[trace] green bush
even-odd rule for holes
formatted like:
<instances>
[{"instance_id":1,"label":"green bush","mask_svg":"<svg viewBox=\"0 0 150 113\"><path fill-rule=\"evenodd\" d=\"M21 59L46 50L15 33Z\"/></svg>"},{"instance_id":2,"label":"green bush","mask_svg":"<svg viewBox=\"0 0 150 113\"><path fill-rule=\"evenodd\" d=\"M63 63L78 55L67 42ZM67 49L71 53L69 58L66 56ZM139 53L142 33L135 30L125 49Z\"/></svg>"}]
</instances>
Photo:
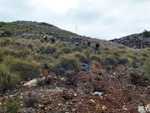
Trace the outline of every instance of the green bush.
<instances>
[{"instance_id":1,"label":"green bush","mask_svg":"<svg viewBox=\"0 0 150 113\"><path fill-rule=\"evenodd\" d=\"M0 27L6 25L8 25L8 23L4 22L1 21L0 23Z\"/></svg>"},{"instance_id":2,"label":"green bush","mask_svg":"<svg viewBox=\"0 0 150 113\"><path fill-rule=\"evenodd\" d=\"M12 89L18 86L19 85L21 80L19 75L14 73L10 73L6 66L3 64L1 64L0 67L0 93L5 91L9 89Z\"/></svg>"},{"instance_id":3,"label":"green bush","mask_svg":"<svg viewBox=\"0 0 150 113\"><path fill-rule=\"evenodd\" d=\"M14 50L9 48L5 48L2 50L2 54L4 54L6 56L12 56L18 58L23 58L27 57L30 53L29 50L25 49L23 49L23 48L18 50Z\"/></svg>"},{"instance_id":4,"label":"green bush","mask_svg":"<svg viewBox=\"0 0 150 113\"><path fill-rule=\"evenodd\" d=\"M59 49L56 54L56 56L57 58L61 56L62 55L67 54L72 52L70 48L66 47L62 47L64 48Z\"/></svg>"},{"instance_id":5,"label":"green bush","mask_svg":"<svg viewBox=\"0 0 150 113\"><path fill-rule=\"evenodd\" d=\"M81 68L81 64L77 59L70 55L65 55L67 56L62 57L61 56L58 60L53 66L52 70L57 73L61 74L60 71L62 68L66 71L69 70L79 71Z\"/></svg>"},{"instance_id":6,"label":"green bush","mask_svg":"<svg viewBox=\"0 0 150 113\"><path fill-rule=\"evenodd\" d=\"M11 72L18 73L22 78L26 79L30 79L35 78L39 76L39 68L38 64L37 64L34 62L29 62L17 59L14 59L12 63L10 63L9 68Z\"/></svg>"},{"instance_id":7,"label":"green bush","mask_svg":"<svg viewBox=\"0 0 150 113\"><path fill-rule=\"evenodd\" d=\"M61 49L61 52L65 54L71 53L72 52L70 48L66 47L65 47Z\"/></svg>"},{"instance_id":8,"label":"green bush","mask_svg":"<svg viewBox=\"0 0 150 113\"><path fill-rule=\"evenodd\" d=\"M56 48L54 47L55 46L47 45L44 50L44 53L47 54L54 54L52 53L56 52Z\"/></svg>"},{"instance_id":9,"label":"green bush","mask_svg":"<svg viewBox=\"0 0 150 113\"><path fill-rule=\"evenodd\" d=\"M75 52L74 54L73 52L73 56L78 59L79 59L80 62L87 62L87 59L85 54L79 52Z\"/></svg>"},{"instance_id":10,"label":"green bush","mask_svg":"<svg viewBox=\"0 0 150 113\"><path fill-rule=\"evenodd\" d=\"M102 60L99 55L95 55L94 54L90 55L90 61L96 61L101 62Z\"/></svg>"}]
</instances>

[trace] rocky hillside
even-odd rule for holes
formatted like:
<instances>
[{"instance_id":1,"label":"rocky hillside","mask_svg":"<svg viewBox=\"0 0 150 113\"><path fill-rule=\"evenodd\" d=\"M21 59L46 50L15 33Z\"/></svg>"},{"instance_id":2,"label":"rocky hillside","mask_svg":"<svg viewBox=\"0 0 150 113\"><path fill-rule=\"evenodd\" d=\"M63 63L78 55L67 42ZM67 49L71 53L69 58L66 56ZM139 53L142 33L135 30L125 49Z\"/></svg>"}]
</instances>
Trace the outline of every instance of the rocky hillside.
<instances>
[{"instance_id":1,"label":"rocky hillside","mask_svg":"<svg viewBox=\"0 0 150 113\"><path fill-rule=\"evenodd\" d=\"M116 42L120 44L125 45L132 48L136 48L140 49L148 47L149 49L150 45L150 35L148 31L144 31L143 33L135 34L127 36L117 39L111 40L112 42Z\"/></svg>"},{"instance_id":2,"label":"rocky hillside","mask_svg":"<svg viewBox=\"0 0 150 113\"><path fill-rule=\"evenodd\" d=\"M24 21L20 21L11 23L1 22L0 25L0 113L52 113L129 113L141 113L150 112L150 60L150 49L136 49L130 48L108 41L101 40L84 37L78 35L67 31L62 30L50 24ZM95 44L100 43L100 48L96 51ZM87 45L87 41L91 41L91 46ZM53 38L55 39L55 43L50 40ZM79 46L76 46L76 42L79 42ZM47 39L44 38L45 35Z\"/></svg>"}]
</instances>

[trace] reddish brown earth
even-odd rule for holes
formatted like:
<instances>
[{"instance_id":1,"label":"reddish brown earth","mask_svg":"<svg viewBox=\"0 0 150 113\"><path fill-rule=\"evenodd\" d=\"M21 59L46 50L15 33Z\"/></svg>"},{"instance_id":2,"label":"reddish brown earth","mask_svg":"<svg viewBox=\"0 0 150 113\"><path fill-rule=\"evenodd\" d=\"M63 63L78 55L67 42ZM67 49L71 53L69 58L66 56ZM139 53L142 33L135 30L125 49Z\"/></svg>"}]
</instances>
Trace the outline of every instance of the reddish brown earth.
<instances>
[{"instance_id":1,"label":"reddish brown earth","mask_svg":"<svg viewBox=\"0 0 150 113\"><path fill-rule=\"evenodd\" d=\"M91 66L91 70L88 72L81 72L77 74L69 75L58 76L52 75L46 75L48 76L46 80L42 82L40 82L37 86L33 87L22 87L14 91L9 94L2 95L0 98L2 104L8 98L18 98L22 99L20 110L19 108L20 113L25 113L29 111L32 113L89 113L138 113L137 108L141 105L145 105L150 103L150 85L140 86L142 85L136 85L132 83L132 78L130 74L137 70L128 68L126 66L120 65L113 67L110 66L104 67L96 63ZM102 92L102 96L94 96L93 93L97 91L98 92ZM1 112L5 112L6 108L1 106ZM27 101L33 102L33 104L28 106Z\"/></svg>"}]
</instances>

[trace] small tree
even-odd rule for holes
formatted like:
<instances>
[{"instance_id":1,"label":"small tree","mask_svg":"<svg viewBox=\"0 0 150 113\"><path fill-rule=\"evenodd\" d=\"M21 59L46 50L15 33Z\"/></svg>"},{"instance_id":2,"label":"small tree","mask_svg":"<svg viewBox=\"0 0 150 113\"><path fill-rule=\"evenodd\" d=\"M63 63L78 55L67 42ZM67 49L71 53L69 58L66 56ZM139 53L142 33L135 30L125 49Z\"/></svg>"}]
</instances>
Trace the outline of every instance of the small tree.
<instances>
[{"instance_id":1,"label":"small tree","mask_svg":"<svg viewBox=\"0 0 150 113\"><path fill-rule=\"evenodd\" d=\"M149 32L146 30L144 30L143 35L145 37L150 37L150 32Z\"/></svg>"}]
</instances>

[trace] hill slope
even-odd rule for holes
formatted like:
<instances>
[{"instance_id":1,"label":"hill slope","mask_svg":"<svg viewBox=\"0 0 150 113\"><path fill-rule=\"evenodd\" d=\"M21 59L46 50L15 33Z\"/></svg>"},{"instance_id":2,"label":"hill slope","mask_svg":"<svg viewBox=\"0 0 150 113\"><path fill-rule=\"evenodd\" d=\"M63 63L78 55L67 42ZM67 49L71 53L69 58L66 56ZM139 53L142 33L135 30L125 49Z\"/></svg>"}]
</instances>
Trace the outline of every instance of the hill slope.
<instances>
[{"instance_id":1,"label":"hill slope","mask_svg":"<svg viewBox=\"0 0 150 113\"><path fill-rule=\"evenodd\" d=\"M112 113L110 112L119 113L117 112L125 113L129 112L133 113L137 113L139 106L146 107L150 101L149 93L150 95L150 49L138 49L128 48L112 42L84 37L62 30L52 25L45 23L19 21L17 22L9 23L1 22L0 27L1 36L0 37L0 112L4 113L8 112L15 113L26 113L30 112L35 113L56 113L54 112L63 113L69 112L76 113ZM100 42L100 48L96 51L95 44ZM52 36L56 39L54 44L51 40ZM91 42L90 46L87 45L87 41ZM47 36L47 41L42 37ZM74 45L79 41L79 46Z\"/></svg>"},{"instance_id":2,"label":"hill slope","mask_svg":"<svg viewBox=\"0 0 150 113\"><path fill-rule=\"evenodd\" d=\"M57 37L80 37L80 36L74 33L72 33L68 31L66 31L54 26L54 25L49 24L44 22L38 23L39 22L25 21L18 21L9 23L1 22L0 25L0 34L1 32L0 36L16 36L28 34L32 34L45 35L51 35Z\"/></svg>"}]
</instances>

